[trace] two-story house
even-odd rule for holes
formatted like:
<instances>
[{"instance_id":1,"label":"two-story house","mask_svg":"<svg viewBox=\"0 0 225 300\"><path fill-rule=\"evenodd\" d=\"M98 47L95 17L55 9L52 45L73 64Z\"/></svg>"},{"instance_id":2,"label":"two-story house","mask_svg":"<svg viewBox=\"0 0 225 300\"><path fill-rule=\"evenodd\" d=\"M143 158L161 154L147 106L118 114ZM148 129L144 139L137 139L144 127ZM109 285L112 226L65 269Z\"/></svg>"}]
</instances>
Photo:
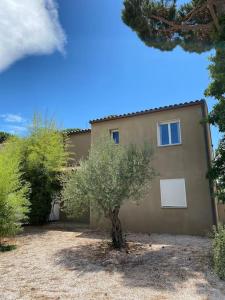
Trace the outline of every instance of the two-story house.
<instances>
[{"instance_id":1,"label":"two-story house","mask_svg":"<svg viewBox=\"0 0 225 300\"><path fill-rule=\"evenodd\" d=\"M76 158L86 158L92 143L103 133L107 132L111 135L115 142L124 145L131 143L139 144L147 140L152 144L154 151L154 167L158 174L151 184L151 188L138 205L129 201L122 207L120 215L123 227L127 231L155 233L200 234L205 234L211 229L212 225L217 223L217 214L215 201L213 197L213 189L206 175L212 156L212 145L209 125L201 121L207 117L207 106L205 100L179 104L115 116L111 116L90 121L91 130L76 131L70 134L71 148L76 154ZM90 223L92 227L107 227L107 221L91 210L90 217Z\"/></svg>"}]
</instances>

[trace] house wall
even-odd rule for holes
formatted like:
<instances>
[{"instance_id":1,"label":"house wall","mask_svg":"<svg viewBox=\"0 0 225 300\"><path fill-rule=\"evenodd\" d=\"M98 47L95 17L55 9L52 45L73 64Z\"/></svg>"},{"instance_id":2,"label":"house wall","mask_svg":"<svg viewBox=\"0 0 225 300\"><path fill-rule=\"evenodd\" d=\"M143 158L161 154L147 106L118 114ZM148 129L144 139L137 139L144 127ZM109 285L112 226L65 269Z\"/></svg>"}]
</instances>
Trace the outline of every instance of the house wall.
<instances>
[{"instance_id":1,"label":"house wall","mask_svg":"<svg viewBox=\"0 0 225 300\"><path fill-rule=\"evenodd\" d=\"M88 156L91 145L91 132L82 132L80 133L71 133L68 137L67 146L68 144L68 150L70 153L70 165L76 165L79 161L81 159L86 159Z\"/></svg>"},{"instance_id":2,"label":"house wall","mask_svg":"<svg viewBox=\"0 0 225 300\"><path fill-rule=\"evenodd\" d=\"M208 128L199 122L203 119L203 112L206 108L200 102L198 104L191 106L146 114L96 123L92 123L92 143L98 138L98 136L113 129L119 129L120 135L120 143L125 145L131 143L139 144L146 140L151 143L154 150L154 159L153 164L156 171L159 175L154 179L149 190L141 200L138 205L129 201L124 204L121 210L120 216L123 227L126 231L156 233L195 234L206 234L211 228L214 222L213 207L210 191L209 181L206 177L208 166L207 156L211 155L210 150L210 137ZM184 178L186 184L187 208L161 208L160 183L160 179L176 179L179 178ZM182 145L159 147L157 141L157 122L170 121L172 120L180 120L181 124L181 131ZM91 227L108 227L109 223L92 210L91 213Z\"/></svg>"}]
</instances>

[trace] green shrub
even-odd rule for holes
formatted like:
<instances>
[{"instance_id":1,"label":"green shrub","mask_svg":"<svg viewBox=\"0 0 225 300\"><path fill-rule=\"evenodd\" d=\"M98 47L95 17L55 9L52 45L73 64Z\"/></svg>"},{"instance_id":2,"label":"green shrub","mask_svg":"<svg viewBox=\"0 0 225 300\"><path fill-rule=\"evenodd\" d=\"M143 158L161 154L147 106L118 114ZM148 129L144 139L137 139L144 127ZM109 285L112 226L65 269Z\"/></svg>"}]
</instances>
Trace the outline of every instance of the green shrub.
<instances>
[{"instance_id":1,"label":"green shrub","mask_svg":"<svg viewBox=\"0 0 225 300\"><path fill-rule=\"evenodd\" d=\"M219 225L218 230L214 230L213 250L213 257L214 269L216 273L220 278L221 279L225 280L225 226Z\"/></svg>"},{"instance_id":2,"label":"green shrub","mask_svg":"<svg viewBox=\"0 0 225 300\"><path fill-rule=\"evenodd\" d=\"M26 217L29 211L28 190L29 192L28 185L22 181L21 164L21 144L19 140L15 139L11 139L0 149L0 245L2 239L6 237L13 236L21 230L21 223L26 220Z\"/></svg>"}]
</instances>

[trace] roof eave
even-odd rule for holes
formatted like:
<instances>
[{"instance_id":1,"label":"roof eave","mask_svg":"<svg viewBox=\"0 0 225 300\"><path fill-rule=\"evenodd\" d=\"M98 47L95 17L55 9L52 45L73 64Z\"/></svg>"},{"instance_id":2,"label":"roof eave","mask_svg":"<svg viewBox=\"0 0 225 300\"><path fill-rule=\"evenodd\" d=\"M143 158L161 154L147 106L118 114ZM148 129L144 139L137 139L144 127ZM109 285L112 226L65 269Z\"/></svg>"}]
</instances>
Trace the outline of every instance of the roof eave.
<instances>
[{"instance_id":1,"label":"roof eave","mask_svg":"<svg viewBox=\"0 0 225 300\"><path fill-rule=\"evenodd\" d=\"M206 101L204 99L200 99L202 100L199 100L188 102L172 105L167 106L163 107L155 108L147 110L136 112L119 115L115 116L111 116L103 118L101 118L89 121L90 124L100 123L102 122L126 118L143 115L148 114L165 111L170 110L177 109L181 108L186 107L204 104L206 105Z\"/></svg>"}]
</instances>

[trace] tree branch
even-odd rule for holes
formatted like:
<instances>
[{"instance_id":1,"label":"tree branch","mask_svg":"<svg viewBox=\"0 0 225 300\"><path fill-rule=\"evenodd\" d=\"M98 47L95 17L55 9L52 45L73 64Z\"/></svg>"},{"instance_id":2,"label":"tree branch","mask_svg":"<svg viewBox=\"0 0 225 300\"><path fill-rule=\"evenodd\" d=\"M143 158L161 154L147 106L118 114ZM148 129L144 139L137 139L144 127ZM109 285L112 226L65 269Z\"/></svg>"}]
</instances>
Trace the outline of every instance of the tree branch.
<instances>
[{"instance_id":1,"label":"tree branch","mask_svg":"<svg viewBox=\"0 0 225 300\"><path fill-rule=\"evenodd\" d=\"M207 3L204 4L204 5L196 7L189 13L187 15L184 19L184 21L190 21L193 17L194 16L199 12L206 8L207 7Z\"/></svg>"},{"instance_id":2,"label":"tree branch","mask_svg":"<svg viewBox=\"0 0 225 300\"><path fill-rule=\"evenodd\" d=\"M161 16L151 15L150 18L152 18L156 20L160 21L172 27L171 30L173 30L178 31L176 30L185 31L192 31L203 30L207 30L211 27L212 27L213 22L211 22L207 24L197 24L193 25L189 24L178 24L172 21L170 21Z\"/></svg>"},{"instance_id":3,"label":"tree branch","mask_svg":"<svg viewBox=\"0 0 225 300\"><path fill-rule=\"evenodd\" d=\"M207 0L207 2L202 5L195 8L185 17L183 21L179 24L174 21L167 20L167 19L161 16L156 15L146 16L141 6L142 15L145 17L146 21L150 18L154 19L163 23L171 27L170 29L165 29L160 31L168 32L173 31L200 31L198 30L206 31L213 28L212 27L213 23L216 27L219 32L220 30L220 26L218 20L218 18L215 12L214 5L217 5L217 0ZM187 24L186 22L190 21L196 14L203 10L204 9L208 9L212 18L213 22L210 22L206 24Z\"/></svg>"},{"instance_id":4,"label":"tree branch","mask_svg":"<svg viewBox=\"0 0 225 300\"><path fill-rule=\"evenodd\" d=\"M216 15L214 8L214 5L215 1L213 0L208 0L207 2L207 6L209 10L214 23L218 31L220 31L220 27L217 16Z\"/></svg>"}]
</instances>

